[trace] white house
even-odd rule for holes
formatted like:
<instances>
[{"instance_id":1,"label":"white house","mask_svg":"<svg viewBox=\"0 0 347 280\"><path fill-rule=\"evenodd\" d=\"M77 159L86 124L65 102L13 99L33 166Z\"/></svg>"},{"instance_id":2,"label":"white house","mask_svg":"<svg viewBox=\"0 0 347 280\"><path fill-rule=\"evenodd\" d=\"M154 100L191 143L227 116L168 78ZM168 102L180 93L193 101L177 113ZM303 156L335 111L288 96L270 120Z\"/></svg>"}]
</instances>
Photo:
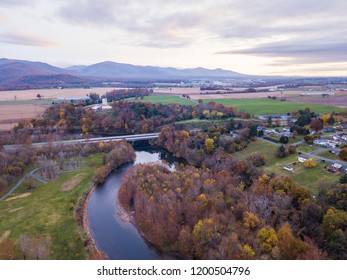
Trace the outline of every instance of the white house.
<instances>
[{"instance_id":1,"label":"white house","mask_svg":"<svg viewBox=\"0 0 347 280\"><path fill-rule=\"evenodd\" d=\"M294 171L293 167L288 165L284 165L284 167L283 168L288 171L293 172Z\"/></svg>"},{"instance_id":2,"label":"white house","mask_svg":"<svg viewBox=\"0 0 347 280\"><path fill-rule=\"evenodd\" d=\"M298 157L298 161L302 163L308 160L309 158L306 157L302 155L299 155Z\"/></svg>"}]
</instances>

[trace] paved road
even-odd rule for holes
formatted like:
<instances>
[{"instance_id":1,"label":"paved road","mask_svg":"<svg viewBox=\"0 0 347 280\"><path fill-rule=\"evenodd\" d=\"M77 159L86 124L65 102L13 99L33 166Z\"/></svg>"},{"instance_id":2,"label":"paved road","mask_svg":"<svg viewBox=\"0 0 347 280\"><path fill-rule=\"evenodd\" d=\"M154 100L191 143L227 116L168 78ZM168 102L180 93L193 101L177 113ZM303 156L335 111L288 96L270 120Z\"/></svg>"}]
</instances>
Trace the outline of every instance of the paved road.
<instances>
[{"instance_id":1,"label":"paved road","mask_svg":"<svg viewBox=\"0 0 347 280\"><path fill-rule=\"evenodd\" d=\"M2 197L1 196L0 201L4 200L5 199L15 191L27 177L32 177L41 182L45 184L48 183L37 176L39 175L34 174L36 171L40 169L41 168L37 168L33 170L26 175L22 177L12 189Z\"/></svg>"}]
</instances>

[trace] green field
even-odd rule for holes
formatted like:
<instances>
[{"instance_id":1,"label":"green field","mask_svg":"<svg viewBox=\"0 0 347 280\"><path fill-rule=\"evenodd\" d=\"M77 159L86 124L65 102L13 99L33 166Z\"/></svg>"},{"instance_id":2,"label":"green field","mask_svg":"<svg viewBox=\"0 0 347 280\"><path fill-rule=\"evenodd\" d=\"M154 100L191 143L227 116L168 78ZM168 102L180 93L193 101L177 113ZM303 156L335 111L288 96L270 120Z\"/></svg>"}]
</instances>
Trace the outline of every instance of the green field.
<instances>
[{"instance_id":1,"label":"green field","mask_svg":"<svg viewBox=\"0 0 347 280\"><path fill-rule=\"evenodd\" d=\"M330 173L324 169L325 163L317 163L317 167L310 169L305 168L302 163L297 162L294 166L294 172L290 172L283 169L283 166L297 161L297 154L293 154L281 159L276 157L275 154L277 147L276 145L266 142L258 140L258 141L250 143L247 148L237 153L233 154L236 158L242 159L246 159L252 152L261 152L265 157L266 165L262 168L268 173L274 173L277 175L290 175L297 184L310 190L313 195L316 195L318 192L321 184L326 182L329 183L337 182L339 179L339 175Z\"/></svg>"},{"instance_id":2,"label":"green field","mask_svg":"<svg viewBox=\"0 0 347 280\"><path fill-rule=\"evenodd\" d=\"M238 108L243 111L250 112L248 113L257 115L262 114L285 114L289 112L294 112L304 108L309 107L313 112L320 113L330 113L333 111L341 111L341 109L336 107L324 105L303 103L297 102L283 102L266 98L259 98L257 99L208 99L204 100L205 104L211 101L222 104L226 106L233 106Z\"/></svg>"},{"instance_id":3,"label":"green field","mask_svg":"<svg viewBox=\"0 0 347 280\"><path fill-rule=\"evenodd\" d=\"M174 103L184 105L191 105L196 104L196 101L189 100L176 96L145 96L143 100L138 99L138 100L135 101L141 102L150 102L155 104L158 103L167 104ZM126 99L130 101L134 101L136 100L133 98Z\"/></svg>"},{"instance_id":4,"label":"green field","mask_svg":"<svg viewBox=\"0 0 347 280\"><path fill-rule=\"evenodd\" d=\"M102 154L91 156L85 159L85 163L81 169L68 173L60 174L59 178L46 184L35 181L35 189L27 191L22 185L10 196L5 200L0 202L0 238L4 235L18 245L20 236L25 235L33 239L38 238L45 238L51 245L48 247L50 259L86 259L86 254L83 242L83 233L78 226L74 215L74 211L81 197L85 195L91 187L94 170L102 163ZM90 159L94 160L96 166L89 166ZM19 253L18 258L22 257ZM65 188L63 192L62 187Z\"/></svg>"}]
</instances>

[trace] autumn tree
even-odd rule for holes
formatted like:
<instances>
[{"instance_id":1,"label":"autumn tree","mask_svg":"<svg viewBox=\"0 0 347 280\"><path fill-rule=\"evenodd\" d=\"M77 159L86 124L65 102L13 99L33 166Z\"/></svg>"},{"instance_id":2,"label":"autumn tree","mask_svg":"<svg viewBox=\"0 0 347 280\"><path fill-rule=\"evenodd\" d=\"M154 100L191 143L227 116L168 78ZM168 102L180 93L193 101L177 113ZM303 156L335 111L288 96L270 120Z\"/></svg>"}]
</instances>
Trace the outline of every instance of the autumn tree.
<instances>
[{"instance_id":1,"label":"autumn tree","mask_svg":"<svg viewBox=\"0 0 347 280\"><path fill-rule=\"evenodd\" d=\"M325 246L330 255L335 259L347 259L347 239L346 235L347 231L347 212L333 208L327 209L327 211L323 219L323 223L322 225L323 229L323 233L325 237Z\"/></svg>"},{"instance_id":2,"label":"autumn tree","mask_svg":"<svg viewBox=\"0 0 347 280\"><path fill-rule=\"evenodd\" d=\"M274 249L278 242L278 238L276 232L272 227L267 226L260 229L257 234L257 238L263 253L267 254L268 253L272 253L270 252Z\"/></svg>"},{"instance_id":3,"label":"autumn tree","mask_svg":"<svg viewBox=\"0 0 347 280\"><path fill-rule=\"evenodd\" d=\"M304 162L304 167L309 168L313 168L317 166L317 164L315 160L311 158L307 160Z\"/></svg>"},{"instance_id":4,"label":"autumn tree","mask_svg":"<svg viewBox=\"0 0 347 280\"><path fill-rule=\"evenodd\" d=\"M310 128L315 130L317 133L318 131L323 129L323 124L322 120L318 119L313 119L310 124Z\"/></svg>"},{"instance_id":5,"label":"autumn tree","mask_svg":"<svg viewBox=\"0 0 347 280\"><path fill-rule=\"evenodd\" d=\"M322 121L323 119L323 124L326 125L328 124L328 120L330 117L330 115L329 114L325 114L321 116Z\"/></svg>"},{"instance_id":6,"label":"autumn tree","mask_svg":"<svg viewBox=\"0 0 347 280\"><path fill-rule=\"evenodd\" d=\"M288 154L287 150L286 150L285 146L282 145L278 147L276 151L276 156L279 158L283 158L287 156Z\"/></svg>"},{"instance_id":7,"label":"autumn tree","mask_svg":"<svg viewBox=\"0 0 347 280\"><path fill-rule=\"evenodd\" d=\"M336 121L333 115L330 115L329 120L328 118L327 122L329 125L333 125Z\"/></svg>"},{"instance_id":8,"label":"autumn tree","mask_svg":"<svg viewBox=\"0 0 347 280\"><path fill-rule=\"evenodd\" d=\"M280 228L277 233L278 240L278 244L277 245L280 251L280 259L287 260L291 260L302 259L303 255L309 250L310 246L298 238L293 237L292 229L288 223L284 223Z\"/></svg>"},{"instance_id":9,"label":"autumn tree","mask_svg":"<svg viewBox=\"0 0 347 280\"><path fill-rule=\"evenodd\" d=\"M347 184L347 173L343 173L340 178L339 181L341 184Z\"/></svg>"},{"instance_id":10,"label":"autumn tree","mask_svg":"<svg viewBox=\"0 0 347 280\"><path fill-rule=\"evenodd\" d=\"M210 138L207 138L205 141L205 147L207 151L207 152L212 153L215 148L214 144L214 140Z\"/></svg>"},{"instance_id":11,"label":"autumn tree","mask_svg":"<svg viewBox=\"0 0 347 280\"><path fill-rule=\"evenodd\" d=\"M347 161L347 147L346 147L342 149L339 154L339 157L343 160Z\"/></svg>"}]
</instances>

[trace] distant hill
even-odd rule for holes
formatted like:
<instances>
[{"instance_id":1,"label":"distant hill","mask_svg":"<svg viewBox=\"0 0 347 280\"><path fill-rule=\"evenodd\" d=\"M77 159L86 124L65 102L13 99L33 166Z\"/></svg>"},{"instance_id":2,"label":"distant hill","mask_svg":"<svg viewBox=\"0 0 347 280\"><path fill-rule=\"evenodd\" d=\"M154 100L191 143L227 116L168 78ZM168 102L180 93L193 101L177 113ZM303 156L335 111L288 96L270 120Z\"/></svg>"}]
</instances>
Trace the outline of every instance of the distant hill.
<instances>
[{"instance_id":1,"label":"distant hill","mask_svg":"<svg viewBox=\"0 0 347 280\"><path fill-rule=\"evenodd\" d=\"M0 59L0 76L1 80L12 80L21 77L29 75L31 76L36 75L46 75L67 74L71 74L71 72L61 68L55 67L46 63L39 62L35 62L19 60L5 59Z\"/></svg>"},{"instance_id":2,"label":"distant hill","mask_svg":"<svg viewBox=\"0 0 347 280\"><path fill-rule=\"evenodd\" d=\"M55 86L83 86L94 85L103 81L117 80L124 81L148 80L152 81L169 80L185 80L199 78L245 78L249 76L235 72L219 69L212 70L203 68L183 69L178 69L170 67L166 68L153 66L140 66L129 64L119 63L108 61L86 66L81 65L64 68L55 67L46 63L2 58L0 61L0 90L14 89L37 88Z\"/></svg>"},{"instance_id":3,"label":"distant hill","mask_svg":"<svg viewBox=\"0 0 347 280\"><path fill-rule=\"evenodd\" d=\"M212 70L203 68L183 69L157 67L153 66L141 66L108 61L86 66L73 66L66 69L72 70L86 76L109 78L136 79L177 79L184 78L182 79L197 78L211 78L215 77L226 78L239 78L246 77L246 75L231 71L219 69Z\"/></svg>"}]
</instances>

